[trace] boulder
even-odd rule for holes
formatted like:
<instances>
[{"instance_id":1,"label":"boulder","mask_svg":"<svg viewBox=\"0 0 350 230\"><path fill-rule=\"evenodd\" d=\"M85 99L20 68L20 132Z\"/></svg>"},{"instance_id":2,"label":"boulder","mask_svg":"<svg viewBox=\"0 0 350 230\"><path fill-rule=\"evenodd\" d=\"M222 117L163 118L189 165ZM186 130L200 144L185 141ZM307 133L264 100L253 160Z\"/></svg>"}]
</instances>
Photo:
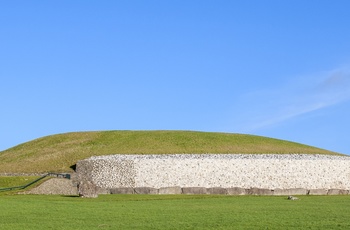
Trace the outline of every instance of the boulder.
<instances>
[{"instance_id":1,"label":"boulder","mask_svg":"<svg viewBox=\"0 0 350 230\"><path fill-rule=\"evenodd\" d=\"M227 194L230 195L246 195L247 193L247 189L243 188L235 187L231 188L227 188L226 191L227 189Z\"/></svg>"},{"instance_id":2,"label":"boulder","mask_svg":"<svg viewBox=\"0 0 350 230\"><path fill-rule=\"evenodd\" d=\"M298 188L286 189L277 189L279 188L275 189L274 190L273 194L276 195L307 195L308 191L307 189Z\"/></svg>"},{"instance_id":3,"label":"boulder","mask_svg":"<svg viewBox=\"0 0 350 230\"><path fill-rule=\"evenodd\" d=\"M186 188L182 188L182 193L185 194L207 194L207 189L204 187L184 187Z\"/></svg>"},{"instance_id":4,"label":"boulder","mask_svg":"<svg viewBox=\"0 0 350 230\"><path fill-rule=\"evenodd\" d=\"M158 189L153 188L149 187L138 187L134 188L134 193L137 194L158 194Z\"/></svg>"},{"instance_id":5,"label":"boulder","mask_svg":"<svg viewBox=\"0 0 350 230\"><path fill-rule=\"evenodd\" d=\"M80 197L87 198L97 198L98 196L98 187L97 189L96 185L89 181L81 181L78 185L78 192Z\"/></svg>"},{"instance_id":6,"label":"boulder","mask_svg":"<svg viewBox=\"0 0 350 230\"><path fill-rule=\"evenodd\" d=\"M124 187L122 188L114 188L110 189L110 194L134 194L134 189L129 187Z\"/></svg>"},{"instance_id":7,"label":"boulder","mask_svg":"<svg viewBox=\"0 0 350 230\"><path fill-rule=\"evenodd\" d=\"M273 195L274 193L274 191L269 189L265 189L257 188L253 187L255 188L250 188L248 191L248 195Z\"/></svg>"},{"instance_id":8,"label":"boulder","mask_svg":"<svg viewBox=\"0 0 350 230\"><path fill-rule=\"evenodd\" d=\"M224 195L227 194L227 190L225 188L217 187L213 187L211 188L207 188L207 194L220 194Z\"/></svg>"},{"instance_id":9,"label":"boulder","mask_svg":"<svg viewBox=\"0 0 350 230\"><path fill-rule=\"evenodd\" d=\"M348 195L349 191L348 190L338 189L329 189L327 193L327 195Z\"/></svg>"},{"instance_id":10,"label":"boulder","mask_svg":"<svg viewBox=\"0 0 350 230\"><path fill-rule=\"evenodd\" d=\"M182 192L181 188L177 186L178 187L167 187L159 188L158 193L159 194L181 194Z\"/></svg>"},{"instance_id":11,"label":"boulder","mask_svg":"<svg viewBox=\"0 0 350 230\"><path fill-rule=\"evenodd\" d=\"M308 195L327 195L328 191L327 189L310 189L308 193Z\"/></svg>"},{"instance_id":12,"label":"boulder","mask_svg":"<svg viewBox=\"0 0 350 230\"><path fill-rule=\"evenodd\" d=\"M110 189L97 187L97 194L110 194Z\"/></svg>"}]
</instances>

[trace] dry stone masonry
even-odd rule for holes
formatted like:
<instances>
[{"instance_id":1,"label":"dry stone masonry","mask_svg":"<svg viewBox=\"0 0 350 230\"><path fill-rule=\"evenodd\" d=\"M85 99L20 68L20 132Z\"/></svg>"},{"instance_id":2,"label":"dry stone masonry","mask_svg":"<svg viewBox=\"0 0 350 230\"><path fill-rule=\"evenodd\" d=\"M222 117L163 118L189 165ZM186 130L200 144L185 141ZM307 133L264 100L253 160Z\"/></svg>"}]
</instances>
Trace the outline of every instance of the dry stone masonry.
<instances>
[{"instance_id":1,"label":"dry stone masonry","mask_svg":"<svg viewBox=\"0 0 350 230\"><path fill-rule=\"evenodd\" d=\"M97 190L112 193L168 194L225 194L240 195L244 194L263 195L335 194L348 194L350 187L350 157L346 156L297 154L171 154L173 155L165 154L161 155L113 155L92 157L78 162L77 167L78 180L83 184L88 182L97 186Z\"/></svg>"}]
</instances>

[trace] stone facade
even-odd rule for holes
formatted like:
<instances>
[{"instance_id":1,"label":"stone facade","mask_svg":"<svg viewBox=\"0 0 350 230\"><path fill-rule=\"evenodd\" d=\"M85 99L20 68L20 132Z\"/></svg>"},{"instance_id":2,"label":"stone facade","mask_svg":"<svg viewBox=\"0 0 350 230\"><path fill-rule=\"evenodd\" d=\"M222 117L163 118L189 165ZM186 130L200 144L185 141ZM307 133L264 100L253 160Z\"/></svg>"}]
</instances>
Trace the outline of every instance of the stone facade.
<instances>
[{"instance_id":1,"label":"stone facade","mask_svg":"<svg viewBox=\"0 0 350 230\"><path fill-rule=\"evenodd\" d=\"M295 154L186 154L177 154L169 155L114 155L93 157L77 162L77 168L78 180L83 184L88 181L100 188L119 193L125 188L126 193L130 193L151 194L163 194L168 192L174 194L182 193L187 194L224 194L281 195L317 194L332 194L336 193L347 194L350 187L350 157L345 156Z\"/></svg>"}]
</instances>

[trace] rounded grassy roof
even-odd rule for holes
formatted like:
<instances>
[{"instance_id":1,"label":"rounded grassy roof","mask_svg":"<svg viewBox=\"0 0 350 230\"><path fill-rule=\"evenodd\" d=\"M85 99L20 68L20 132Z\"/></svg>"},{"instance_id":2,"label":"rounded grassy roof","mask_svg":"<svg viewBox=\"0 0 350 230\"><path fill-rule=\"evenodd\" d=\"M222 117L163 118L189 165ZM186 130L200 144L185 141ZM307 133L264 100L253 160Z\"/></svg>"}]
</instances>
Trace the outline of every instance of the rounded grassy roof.
<instances>
[{"instance_id":1,"label":"rounded grassy roof","mask_svg":"<svg viewBox=\"0 0 350 230\"><path fill-rule=\"evenodd\" d=\"M320 154L342 155L337 153L314 147L293 142L271 138L259 136L240 134L187 131L97 131L95 132L75 132L48 136L24 143L4 151L0 152L0 173L20 173L47 172L51 171L58 172L66 172L73 171L72 167L78 161L93 156L119 154L185 154L189 153L194 154L198 153L235 154Z\"/></svg>"}]
</instances>

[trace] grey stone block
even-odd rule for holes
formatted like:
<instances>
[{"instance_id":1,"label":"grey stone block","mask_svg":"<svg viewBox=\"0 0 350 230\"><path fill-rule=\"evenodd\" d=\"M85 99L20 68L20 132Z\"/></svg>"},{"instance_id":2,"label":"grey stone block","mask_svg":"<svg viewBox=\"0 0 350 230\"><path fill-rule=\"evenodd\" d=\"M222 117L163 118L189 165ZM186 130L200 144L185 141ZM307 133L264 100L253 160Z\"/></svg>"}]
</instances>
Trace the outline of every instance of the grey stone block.
<instances>
[{"instance_id":1,"label":"grey stone block","mask_svg":"<svg viewBox=\"0 0 350 230\"><path fill-rule=\"evenodd\" d=\"M251 188L248 190L248 194L251 195L272 195L274 194L273 190L267 189L255 188Z\"/></svg>"},{"instance_id":2,"label":"grey stone block","mask_svg":"<svg viewBox=\"0 0 350 230\"><path fill-rule=\"evenodd\" d=\"M348 190L338 189L329 189L327 195L348 195L349 193L349 191Z\"/></svg>"},{"instance_id":3,"label":"grey stone block","mask_svg":"<svg viewBox=\"0 0 350 230\"><path fill-rule=\"evenodd\" d=\"M227 189L227 194L230 195L246 195L247 193L247 189L243 188L235 187L231 188L227 188L226 191Z\"/></svg>"},{"instance_id":4,"label":"grey stone block","mask_svg":"<svg viewBox=\"0 0 350 230\"><path fill-rule=\"evenodd\" d=\"M328 191L327 189L310 189L308 195L327 195Z\"/></svg>"},{"instance_id":5,"label":"grey stone block","mask_svg":"<svg viewBox=\"0 0 350 230\"><path fill-rule=\"evenodd\" d=\"M123 188L114 188L110 189L110 193L113 194L134 194L134 189L132 188L127 187Z\"/></svg>"},{"instance_id":6,"label":"grey stone block","mask_svg":"<svg viewBox=\"0 0 350 230\"><path fill-rule=\"evenodd\" d=\"M78 186L78 188L79 196L85 198L97 198L98 196L97 189L96 185L89 181L81 181Z\"/></svg>"},{"instance_id":7,"label":"grey stone block","mask_svg":"<svg viewBox=\"0 0 350 230\"><path fill-rule=\"evenodd\" d=\"M134 188L134 193L137 194L158 194L158 189L153 188L149 187L138 187Z\"/></svg>"},{"instance_id":8,"label":"grey stone block","mask_svg":"<svg viewBox=\"0 0 350 230\"><path fill-rule=\"evenodd\" d=\"M307 189L298 188L286 189L277 189L279 188L275 189L274 190L273 194L276 195L307 195L308 191Z\"/></svg>"},{"instance_id":9,"label":"grey stone block","mask_svg":"<svg viewBox=\"0 0 350 230\"><path fill-rule=\"evenodd\" d=\"M184 187L186 188L182 188L182 193L185 194L207 194L207 189L203 187Z\"/></svg>"},{"instance_id":10,"label":"grey stone block","mask_svg":"<svg viewBox=\"0 0 350 230\"><path fill-rule=\"evenodd\" d=\"M165 187L161 188L158 190L158 194L181 194L182 192L181 188L177 186L178 187Z\"/></svg>"},{"instance_id":11,"label":"grey stone block","mask_svg":"<svg viewBox=\"0 0 350 230\"><path fill-rule=\"evenodd\" d=\"M207 188L207 194L220 194L225 195L227 194L227 190L225 188L217 187L213 187L211 188Z\"/></svg>"},{"instance_id":12,"label":"grey stone block","mask_svg":"<svg viewBox=\"0 0 350 230\"><path fill-rule=\"evenodd\" d=\"M110 189L97 187L97 194L110 194Z\"/></svg>"}]
</instances>

